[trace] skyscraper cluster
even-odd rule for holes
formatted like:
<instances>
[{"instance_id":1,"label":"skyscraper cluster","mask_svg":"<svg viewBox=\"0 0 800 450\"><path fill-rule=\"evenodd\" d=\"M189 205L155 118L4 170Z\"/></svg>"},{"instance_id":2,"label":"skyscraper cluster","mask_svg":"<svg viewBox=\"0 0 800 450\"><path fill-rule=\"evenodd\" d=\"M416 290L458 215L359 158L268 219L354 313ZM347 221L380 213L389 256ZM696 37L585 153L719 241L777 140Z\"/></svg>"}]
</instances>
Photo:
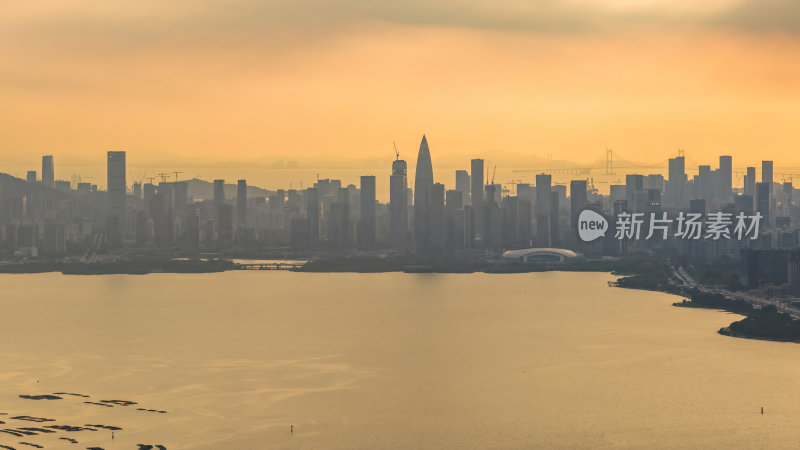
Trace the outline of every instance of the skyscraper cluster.
<instances>
[{"instance_id":1,"label":"skyscraper cluster","mask_svg":"<svg viewBox=\"0 0 800 450\"><path fill-rule=\"evenodd\" d=\"M483 159L471 159L467 168L454 170L453 190L434 177L434 157L426 135L422 137L411 181L407 162L398 157L387 166L386 174L362 175L358 185L345 185L337 179L319 179L305 189L262 190L241 179L231 184L220 178L211 183L195 180L144 179L128 183L126 151L111 151L106 154L107 176L105 190L87 182L56 180L53 155L43 156L40 179L34 169L22 180L7 176L0 178L0 241L5 255L59 254L125 248L169 248L181 251L230 251L280 250L306 252L398 251L426 255L453 254L478 254L505 249L540 247L568 248L586 255L619 255L637 251L659 250L704 257L735 256L743 249L794 248L800 241L797 226L800 216L791 179L776 184L772 161L763 161L761 166L735 170L731 156L720 156L716 167L700 164L691 176L687 173L686 157L682 154L668 160L666 175L626 173L623 184L609 184L607 193L601 193L591 178L560 181L551 173L536 173L533 183L518 182L511 186L496 184ZM622 213L654 214L688 212L705 214L713 212L761 214L765 224L756 241L685 242L672 238L657 242L602 240L583 242L576 238L577 216L587 208L614 222ZM388 204L377 199L378 186L389 181Z\"/></svg>"}]
</instances>

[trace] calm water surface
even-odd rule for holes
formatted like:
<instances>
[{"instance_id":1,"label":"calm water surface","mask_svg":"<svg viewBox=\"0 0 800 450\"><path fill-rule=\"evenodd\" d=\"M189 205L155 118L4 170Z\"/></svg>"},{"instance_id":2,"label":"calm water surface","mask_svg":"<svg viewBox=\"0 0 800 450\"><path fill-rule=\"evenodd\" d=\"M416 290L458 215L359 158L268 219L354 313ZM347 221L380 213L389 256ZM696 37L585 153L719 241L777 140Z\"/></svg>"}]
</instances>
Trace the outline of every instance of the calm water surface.
<instances>
[{"instance_id":1,"label":"calm water surface","mask_svg":"<svg viewBox=\"0 0 800 450\"><path fill-rule=\"evenodd\" d=\"M39 426L8 418L20 414L57 419L57 425L101 424L123 426L112 441L109 431L86 431L19 438L0 433L0 446L32 441L48 448L135 448L135 443L164 444L168 449L361 448L723 448L795 448L800 446L800 345L728 338L715 331L739 317L721 312L671 307L674 295L606 287L610 274L550 273L502 275L472 274L315 274L269 271L212 274L124 276L0 275L0 414L1 427ZM81 393L91 398L67 396L62 400L23 400L18 394ZM132 400L139 404L109 408L84 403L104 399ZM78 446L57 438L65 436L79 440ZM137 407L168 412L136 411Z\"/></svg>"}]
</instances>

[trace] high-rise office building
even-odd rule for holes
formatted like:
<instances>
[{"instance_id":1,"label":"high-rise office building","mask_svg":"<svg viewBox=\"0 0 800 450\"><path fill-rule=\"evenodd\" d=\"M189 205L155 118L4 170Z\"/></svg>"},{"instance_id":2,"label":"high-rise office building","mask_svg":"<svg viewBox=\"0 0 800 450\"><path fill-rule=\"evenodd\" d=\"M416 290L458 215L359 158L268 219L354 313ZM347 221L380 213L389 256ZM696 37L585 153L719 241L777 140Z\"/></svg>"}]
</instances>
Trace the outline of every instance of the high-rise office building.
<instances>
[{"instance_id":1,"label":"high-rise office building","mask_svg":"<svg viewBox=\"0 0 800 450\"><path fill-rule=\"evenodd\" d=\"M755 196L755 186L757 181L756 178L756 167L746 167L746 173L744 179L743 193L751 196Z\"/></svg>"},{"instance_id":2,"label":"high-rise office building","mask_svg":"<svg viewBox=\"0 0 800 450\"><path fill-rule=\"evenodd\" d=\"M434 183L431 156L426 137L423 136L420 146L417 159L415 178L414 195L414 233L415 247L419 250L428 250L431 243L430 240L430 233L431 191Z\"/></svg>"},{"instance_id":3,"label":"high-rise office building","mask_svg":"<svg viewBox=\"0 0 800 450\"><path fill-rule=\"evenodd\" d=\"M705 215L707 211L706 210L706 206L707 204L706 199L702 198L697 199L691 199L690 201L689 212L694 214L698 214Z\"/></svg>"},{"instance_id":4,"label":"high-rise office building","mask_svg":"<svg viewBox=\"0 0 800 450\"><path fill-rule=\"evenodd\" d=\"M147 211L141 210L137 210L135 218L135 233L134 233L136 244L139 246L143 246L146 242L149 234L148 219L148 215Z\"/></svg>"},{"instance_id":5,"label":"high-rise office building","mask_svg":"<svg viewBox=\"0 0 800 450\"><path fill-rule=\"evenodd\" d=\"M218 230L219 240L223 242L229 242L233 240L233 231L234 227L233 222L233 208L231 204L223 204L218 207L218 213L219 221Z\"/></svg>"},{"instance_id":6,"label":"high-rise office building","mask_svg":"<svg viewBox=\"0 0 800 450\"><path fill-rule=\"evenodd\" d=\"M770 185L774 182L773 167L773 161L765 160L762 163L762 183L769 183ZM770 192L772 189L770 186Z\"/></svg>"},{"instance_id":7,"label":"high-rise office building","mask_svg":"<svg viewBox=\"0 0 800 450\"><path fill-rule=\"evenodd\" d=\"M579 214L584 208L587 201L587 184L586 180L572 180L570 183L570 228L572 231L574 236L577 236L577 222Z\"/></svg>"},{"instance_id":8,"label":"high-rise office building","mask_svg":"<svg viewBox=\"0 0 800 450\"><path fill-rule=\"evenodd\" d=\"M669 159L668 164L668 205L671 207L678 207L685 204L685 191L687 179L685 168L685 157L680 156L678 157Z\"/></svg>"},{"instance_id":9,"label":"high-rise office building","mask_svg":"<svg viewBox=\"0 0 800 450\"><path fill-rule=\"evenodd\" d=\"M445 203L446 209L451 210L457 210L463 208L463 191L457 190L446 190L445 195Z\"/></svg>"},{"instance_id":10,"label":"high-rise office building","mask_svg":"<svg viewBox=\"0 0 800 450\"><path fill-rule=\"evenodd\" d=\"M42 182L45 186L50 187L54 187L54 163L52 155L47 155L42 157Z\"/></svg>"},{"instance_id":11,"label":"high-rise office building","mask_svg":"<svg viewBox=\"0 0 800 450\"><path fill-rule=\"evenodd\" d=\"M45 254L52 256L60 256L66 253L66 240L65 227L63 223L57 222L59 223L45 223L44 228L43 250Z\"/></svg>"},{"instance_id":12,"label":"high-rise office building","mask_svg":"<svg viewBox=\"0 0 800 450\"><path fill-rule=\"evenodd\" d=\"M502 219L502 214L498 200L497 193L500 189L500 185L492 183L484 186L484 208L485 212L484 235L484 242L486 247L493 248L500 248L502 245L503 232Z\"/></svg>"},{"instance_id":13,"label":"high-rise office building","mask_svg":"<svg viewBox=\"0 0 800 450\"><path fill-rule=\"evenodd\" d=\"M762 215L762 225L765 226L770 223L770 182L762 182L756 184L756 198L755 202L756 206L756 211Z\"/></svg>"},{"instance_id":14,"label":"high-rise office building","mask_svg":"<svg viewBox=\"0 0 800 450\"><path fill-rule=\"evenodd\" d=\"M586 180L573 180L569 182L570 223L570 227L574 230L578 227L575 226L578 220L578 216L586 203Z\"/></svg>"},{"instance_id":15,"label":"high-rise office building","mask_svg":"<svg viewBox=\"0 0 800 450\"><path fill-rule=\"evenodd\" d=\"M371 248L375 246L376 240L376 202L376 176L361 176L360 181L360 219L358 225L358 238L359 247L364 248Z\"/></svg>"},{"instance_id":16,"label":"high-rise office building","mask_svg":"<svg viewBox=\"0 0 800 450\"><path fill-rule=\"evenodd\" d=\"M26 181L29 183L36 183L37 181L37 172L34 170L29 170L28 172L27 170Z\"/></svg>"},{"instance_id":17,"label":"high-rise office building","mask_svg":"<svg viewBox=\"0 0 800 450\"><path fill-rule=\"evenodd\" d=\"M773 167L773 161L767 160L762 160L762 183L766 183L768 186L769 198L767 199L767 203L769 206L770 217L774 211L773 198L772 200L774 178ZM756 194L756 200L758 203L758 191Z\"/></svg>"},{"instance_id":18,"label":"high-rise office building","mask_svg":"<svg viewBox=\"0 0 800 450\"><path fill-rule=\"evenodd\" d=\"M445 191L445 226L446 246L449 249L462 248L465 246L465 231L463 195L462 191L455 189Z\"/></svg>"},{"instance_id":19,"label":"high-rise office building","mask_svg":"<svg viewBox=\"0 0 800 450\"><path fill-rule=\"evenodd\" d=\"M788 268L789 276L789 282L791 290L791 295L795 297L800 297L800 250L794 250L789 253L789 270Z\"/></svg>"},{"instance_id":20,"label":"high-rise office building","mask_svg":"<svg viewBox=\"0 0 800 450\"><path fill-rule=\"evenodd\" d=\"M186 180L181 182L176 182L172 183L173 195L173 206L177 212L183 215L186 210L188 206L189 201L188 188L188 183Z\"/></svg>"},{"instance_id":21,"label":"high-rise office building","mask_svg":"<svg viewBox=\"0 0 800 450\"><path fill-rule=\"evenodd\" d=\"M462 203L465 205L470 204L470 176L468 171L464 170L456 170L455 178L456 186L456 190L461 192Z\"/></svg>"},{"instance_id":22,"label":"high-rise office building","mask_svg":"<svg viewBox=\"0 0 800 450\"><path fill-rule=\"evenodd\" d=\"M121 245L124 233L124 226L126 222L126 151L109 151L107 154L107 183L109 199L109 219L107 223L109 229L107 231L110 246L117 246Z\"/></svg>"},{"instance_id":23,"label":"high-rise office building","mask_svg":"<svg viewBox=\"0 0 800 450\"><path fill-rule=\"evenodd\" d=\"M71 182L68 180L55 180L54 185L55 189L64 192L69 192L71 189Z\"/></svg>"},{"instance_id":24,"label":"high-rise office building","mask_svg":"<svg viewBox=\"0 0 800 450\"><path fill-rule=\"evenodd\" d=\"M561 235L559 215L560 205L560 196L558 190L552 190L551 192L549 221L550 219L550 225L549 229L550 233L550 245L554 247L561 247Z\"/></svg>"},{"instance_id":25,"label":"high-rise office building","mask_svg":"<svg viewBox=\"0 0 800 450\"><path fill-rule=\"evenodd\" d=\"M633 174L628 174L626 177L626 200L629 208L631 208L637 212L642 212L636 206L642 203L640 199L644 196L644 179L643 175Z\"/></svg>"},{"instance_id":26,"label":"high-rise office building","mask_svg":"<svg viewBox=\"0 0 800 450\"><path fill-rule=\"evenodd\" d=\"M791 181L785 181L782 186L782 197L781 202L783 211L783 215L787 216L791 216L791 211L793 203L793 185Z\"/></svg>"},{"instance_id":27,"label":"high-rise office building","mask_svg":"<svg viewBox=\"0 0 800 450\"><path fill-rule=\"evenodd\" d=\"M213 181L213 202L215 207L218 208L225 203L224 180L222 179L217 179Z\"/></svg>"},{"instance_id":28,"label":"high-rise office building","mask_svg":"<svg viewBox=\"0 0 800 450\"><path fill-rule=\"evenodd\" d=\"M742 194L735 197L734 205L734 209L736 213L742 212L749 216L753 214L753 197L748 194Z\"/></svg>"},{"instance_id":29,"label":"high-rise office building","mask_svg":"<svg viewBox=\"0 0 800 450\"><path fill-rule=\"evenodd\" d=\"M535 187L527 183L517 183L516 186L517 196L530 202L535 202Z\"/></svg>"},{"instance_id":30,"label":"high-rise office building","mask_svg":"<svg viewBox=\"0 0 800 450\"><path fill-rule=\"evenodd\" d=\"M349 188L338 188L337 193L337 202L341 207L341 221L340 225L341 229L341 241L343 246L349 246L352 241L352 234L350 229L351 225L350 214L350 192Z\"/></svg>"},{"instance_id":31,"label":"high-rise office building","mask_svg":"<svg viewBox=\"0 0 800 450\"><path fill-rule=\"evenodd\" d=\"M142 193L145 207L149 207L151 201L155 194L156 188L154 184L150 183L145 183L143 186Z\"/></svg>"},{"instance_id":32,"label":"high-rise office building","mask_svg":"<svg viewBox=\"0 0 800 450\"><path fill-rule=\"evenodd\" d=\"M243 226L247 225L247 183L245 179L239 179L237 185L237 220L239 226Z\"/></svg>"},{"instance_id":33,"label":"high-rise office building","mask_svg":"<svg viewBox=\"0 0 800 450\"><path fill-rule=\"evenodd\" d=\"M664 180L663 175L659 174L649 174L644 179L644 190L656 189L660 192L664 192L664 187L665 183Z\"/></svg>"},{"instance_id":34,"label":"high-rise office building","mask_svg":"<svg viewBox=\"0 0 800 450\"><path fill-rule=\"evenodd\" d=\"M732 200L732 157L727 155L719 156L719 162L718 179L720 186L719 199L722 204L730 203Z\"/></svg>"},{"instance_id":35,"label":"high-rise office building","mask_svg":"<svg viewBox=\"0 0 800 450\"><path fill-rule=\"evenodd\" d=\"M390 177L390 239L391 245L395 248L401 248L405 247L407 227L408 226L407 189L407 168L406 161L397 159L392 163L392 173Z\"/></svg>"},{"instance_id":36,"label":"high-rise office building","mask_svg":"<svg viewBox=\"0 0 800 450\"><path fill-rule=\"evenodd\" d=\"M195 212L189 212L186 216L186 230L184 234L184 238L190 248L195 248L199 246L200 242L200 224L199 215Z\"/></svg>"},{"instance_id":37,"label":"high-rise office building","mask_svg":"<svg viewBox=\"0 0 800 450\"><path fill-rule=\"evenodd\" d=\"M485 220L486 214L484 206L484 187L483 183L484 175L484 159L471 159L471 182L470 201L473 219L472 221L473 229L473 233L483 239L483 234L485 230Z\"/></svg>"},{"instance_id":38,"label":"high-rise office building","mask_svg":"<svg viewBox=\"0 0 800 450\"><path fill-rule=\"evenodd\" d=\"M551 245L550 236L550 215L551 209L550 205L552 197L551 194L551 175L542 173L536 175L536 203L535 207L536 225L536 240L535 245L538 247L548 247Z\"/></svg>"},{"instance_id":39,"label":"high-rise office building","mask_svg":"<svg viewBox=\"0 0 800 450\"><path fill-rule=\"evenodd\" d=\"M434 183L431 187L430 193L429 226L430 233L429 242L429 250L436 252L440 251L444 248L445 242L445 188L443 184L439 183Z\"/></svg>"},{"instance_id":40,"label":"high-rise office building","mask_svg":"<svg viewBox=\"0 0 800 450\"><path fill-rule=\"evenodd\" d=\"M320 238L320 225L321 213L319 192L317 188L307 188L305 192L306 196L306 207L308 230L308 237L310 240L309 245L314 246Z\"/></svg>"},{"instance_id":41,"label":"high-rise office building","mask_svg":"<svg viewBox=\"0 0 800 450\"><path fill-rule=\"evenodd\" d=\"M526 198L520 197L518 192L515 197L506 197L503 201L503 223L504 235L503 239L507 248L524 248L532 246L531 237L531 202Z\"/></svg>"},{"instance_id":42,"label":"high-rise office building","mask_svg":"<svg viewBox=\"0 0 800 450\"><path fill-rule=\"evenodd\" d=\"M349 247L350 243L349 216L349 197L347 188L338 187L336 190L336 201L329 205L329 210L325 213L326 229L326 243L328 247L338 251L342 251Z\"/></svg>"},{"instance_id":43,"label":"high-rise office building","mask_svg":"<svg viewBox=\"0 0 800 450\"><path fill-rule=\"evenodd\" d=\"M700 165L698 168L698 173L695 185L695 197L698 198L711 199L714 186L712 176L711 165Z\"/></svg>"},{"instance_id":44,"label":"high-rise office building","mask_svg":"<svg viewBox=\"0 0 800 450\"><path fill-rule=\"evenodd\" d=\"M171 187L167 182L159 184L157 193L151 199L149 212L153 222L155 241L160 245L170 245L173 239L173 193ZM220 223L220 236L222 236L221 221Z\"/></svg>"}]
</instances>

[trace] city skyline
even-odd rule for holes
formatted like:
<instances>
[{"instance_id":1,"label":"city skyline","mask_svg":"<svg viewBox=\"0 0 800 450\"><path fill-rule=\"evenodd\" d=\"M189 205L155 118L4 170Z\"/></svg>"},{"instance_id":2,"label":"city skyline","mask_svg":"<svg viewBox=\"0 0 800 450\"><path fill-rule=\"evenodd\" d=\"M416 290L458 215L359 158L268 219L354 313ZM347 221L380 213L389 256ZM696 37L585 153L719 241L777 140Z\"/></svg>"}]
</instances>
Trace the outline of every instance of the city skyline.
<instances>
[{"instance_id":1,"label":"city skyline","mask_svg":"<svg viewBox=\"0 0 800 450\"><path fill-rule=\"evenodd\" d=\"M0 448L282 449L333 448L794 448L800 440L800 398L793 395L800 363L800 66L800 0L181 0L0 2L0 306L3 312Z\"/></svg>"},{"instance_id":2,"label":"city skyline","mask_svg":"<svg viewBox=\"0 0 800 450\"><path fill-rule=\"evenodd\" d=\"M798 237L791 225L800 218L794 199L793 173L777 181L774 160L761 160L760 169L750 166L736 173L731 155L719 155L717 165L698 165L698 175L688 176L685 153L681 152L666 162L667 175L624 173L624 184L610 184L607 196L583 170L568 169L561 174L571 178L569 184L554 182L552 173L537 172L534 184L518 181L509 189L495 183L496 167L490 173L483 159L472 158L468 170L455 170L453 190L433 176L433 155L425 134L420 140L412 189L406 163L398 154L381 176L361 175L359 186L336 179L318 179L311 187L270 191L248 185L247 178L238 178L235 185L217 177L204 188L200 180L179 180L180 171L160 175L161 183L136 181L129 185L126 151L107 151L107 191L89 182L53 180L56 166L54 155L42 155L42 178L37 178L36 170L28 170L25 180L6 179L7 188L0 191L0 214L7 247L16 253L38 255L39 228L57 226L51 240L76 243L93 235L92 241L97 250L110 251L132 245L145 249L179 245L185 251L232 250L256 244L263 249L289 244L294 251L412 250L418 255L436 255L472 249L567 248L589 256L626 255L630 250L654 252L672 251L733 256L746 249L785 249L795 247ZM579 241L577 220L586 209L607 224L616 220L618 244L607 236L597 242ZM699 238L707 221L715 220L716 242L723 227L727 238L707 248L681 244L689 235ZM647 219L655 225L660 214L664 245L644 243L640 229ZM752 244L730 241L733 218L737 213L737 236L752 232ZM377 195L378 178L390 186L389 203L381 203ZM668 213L677 214L678 232L672 235L666 223ZM682 230L685 212L693 222L692 233ZM612 151L607 152L606 171L612 171ZM742 189L734 186L734 173L742 179ZM64 254L67 248L59 243L59 254Z\"/></svg>"},{"instance_id":3,"label":"city skyline","mask_svg":"<svg viewBox=\"0 0 800 450\"><path fill-rule=\"evenodd\" d=\"M714 160L697 162L681 148L657 164L637 164L621 159L617 152L608 149L591 164L581 165L557 160L545 161L536 169L502 166L475 155L462 156L460 163L452 163L442 166L437 155L435 164L430 168L435 179L450 187L457 188L459 172L476 172L475 161L479 161L478 170L484 174L482 182L488 183L492 174L502 173L493 183L512 188L521 183L536 184L534 180L538 174L549 174L552 179L551 183L569 185L573 180L596 181L598 191L607 195L612 184L624 184L626 174L648 175L658 174L668 178L673 169L672 165L679 157L683 162L679 170L687 175L700 175L725 160L731 187L747 190L747 177L763 176L763 157L753 161L740 161L730 155L717 155ZM377 176L376 192L378 200L386 201L390 199L390 176L394 173L389 156L382 158L381 167L348 167L326 168L304 167L197 167L189 164L187 171L142 166L126 161L126 182L129 193L136 183L196 180L211 182L217 180L220 172L228 174L223 180L232 185L246 173L255 174L260 181L251 184L260 189L272 190L283 189L302 189L312 185L320 179L336 179L356 186L362 176ZM39 181L52 188L54 182L69 183L74 190L82 178L101 189L106 190L107 165L99 163L89 166L79 166L84 172L102 176L84 176L75 172L76 167L69 166L59 171L62 165L54 162L54 155L39 156L49 178L43 179L43 172L35 168L22 166L9 170L0 163L0 171L18 178ZM770 176L776 183L800 178L800 167L790 166L781 161L769 160L773 162L769 169ZM413 188L419 154L414 159L398 154L394 158L399 161L412 161L404 171ZM277 181L293 178L289 177L273 178L274 174L283 171L290 174L295 171L304 175L293 179L298 182L292 187L290 182ZM138 151L113 151L136 156ZM423 134L423 144L427 147L427 136ZM475 180L470 177L471 188L475 187ZM177 168L186 168L179 162ZM606 155L610 150L615 156ZM613 161L609 166L607 157ZM103 152L102 158L109 152Z\"/></svg>"}]
</instances>

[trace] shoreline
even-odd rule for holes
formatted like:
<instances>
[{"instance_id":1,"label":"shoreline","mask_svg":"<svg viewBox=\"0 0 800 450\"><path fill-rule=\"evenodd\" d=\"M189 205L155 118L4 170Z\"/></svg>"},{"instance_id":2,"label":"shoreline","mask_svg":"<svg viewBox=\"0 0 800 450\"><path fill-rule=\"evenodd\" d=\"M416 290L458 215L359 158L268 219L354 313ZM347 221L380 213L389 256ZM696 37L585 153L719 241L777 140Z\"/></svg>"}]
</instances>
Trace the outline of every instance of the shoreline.
<instances>
[{"instance_id":1,"label":"shoreline","mask_svg":"<svg viewBox=\"0 0 800 450\"><path fill-rule=\"evenodd\" d=\"M635 278L636 274L621 277L618 281L618 287L657 291L684 297L682 301L673 303L672 306L683 308L710 309L740 315L745 317L718 329L717 334L729 337L777 342L800 343L800 320L792 318L788 313L778 311L776 305L767 305L757 308L745 300L731 298L722 294L705 292L697 288L673 287L666 289L656 286L625 286L625 279Z\"/></svg>"},{"instance_id":2,"label":"shoreline","mask_svg":"<svg viewBox=\"0 0 800 450\"><path fill-rule=\"evenodd\" d=\"M386 258L362 257L331 258L314 260L298 268L288 269L289 271L311 273L457 273L518 274L556 271L569 272L605 272L617 277L613 287L653 291L680 296L684 299L671 305L677 307L711 309L742 315L742 319L720 328L717 333L730 337L783 342L800 343L800 321L778 311L774 304L756 308L748 301L730 298L722 294L705 292L694 285L688 286L669 264L654 257L633 257L610 260L582 260L536 265L481 259L432 258L403 256ZM239 265L227 259L200 260L148 258L139 258L134 260L90 263L45 261L0 264L0 274L30 274L59 272L64 275L144 275L154 273L186 274L191 273L218 273L242 269Z\"/></svg>"},{"instance_id":3,"label":"shoreline","mask_svg":"<svg viewBox=\"0 0 800 450\"><path fill-rule=\"evenodd\" d=\"M192 260L139 259L128 261L100 262L90 263L47 261L41 261L18 263L0 264L0 274L26 274L49 273L60 273L64 275L117 275L121 274L134 275L144 275L152 273L216 273L230 270L233 264L225 260L212 260L208 261Z\"/></svg>"}]
</instances>

